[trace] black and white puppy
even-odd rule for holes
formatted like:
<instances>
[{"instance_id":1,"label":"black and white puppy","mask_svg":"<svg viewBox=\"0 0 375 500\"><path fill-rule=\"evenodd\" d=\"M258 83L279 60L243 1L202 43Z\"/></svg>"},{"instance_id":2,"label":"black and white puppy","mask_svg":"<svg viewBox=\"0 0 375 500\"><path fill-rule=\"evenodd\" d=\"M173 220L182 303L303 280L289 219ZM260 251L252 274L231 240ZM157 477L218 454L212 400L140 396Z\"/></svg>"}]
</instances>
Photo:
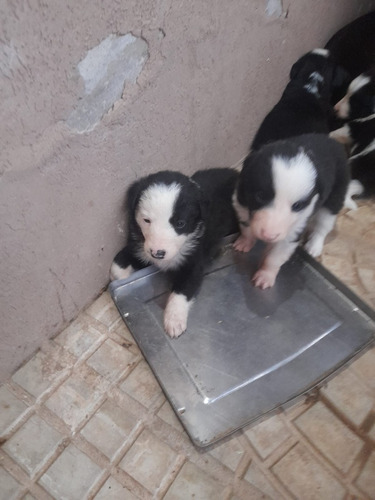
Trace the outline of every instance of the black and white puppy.
<instances>
[{"instance_id":1,"label":"black and white puppy","mask_svg":"<svg viewBox=\"0 0 375 500\"><path fill-rule=\"evenodd\" d=\"M372 69L367 72L363 73L355 78L350 84L343 98L335 104L334 109L338 117L344 120L355 120L360 118L364 118L375 113L375 83L374 72Z\"/></svg>"},{"instance_id":2,"label":"black and white puppy","mask_svg":"<svg viewBox=\"0 0 375 500\"><path fill-rule=\"evenodd\" d=\"M127 196L128 228L127 245L116 256L111 268L111 279L123 279L128 277L133 271L152 264L169 275L172 286L172 292L169 297L164 314L164 327L170 337L179 337L186 329L189 310L202 282L205 264L214 256L223 237L238 231L238 224L236 215L232 205L232 197L238 177L236 170L225 168L218 168L198 171L190 178L180 172L166 171L152 174L137 181L129 188Z\"/></svg>"},{"instance_id":3,"label":"black and white puppy","mask_svg":"<svg viewBox=\"0 0 375 500\"><path fill-rule=\"evenodd\" d=\"M342 98L350 82L358 76L365 72L375 64L375 10L358 18L342 28L332 36L325 46L330 52L333 58L347 73L347 77L343 82L342 86L334 90L334 103Z\"/></svg>"},{"instance_id":4,"label":"black and white puppy","mask_svg":"<svg viewBox=\"0 0 375 500\"><path fill-rule=\"evenodd\" d=\"M350 182L352 186L357 186L355 191L350 195L361 195L365 197L375 195L375 114L372 115L349 122L339 129L331 132L330 136L348 147L349 151L349 164L351 173L351 177L354 181ZM357 180L357 184L353 183Z\"/></svg>"},{"instance_id":5,"label":"black and white puppy","mask_svg":"<svg viewBox=\"0 0 375 500\"><path fill-rule=\"evenodd\" d=\"M338 212L343 206L349 182L349 172L344 147L324 134L306 134L283 141L276 141L250 154L244 162L233 200L240 223L241 234L234 244L236 250L246 252L250 250L258 239L267 243L262 262L253 279L255 286L265 289L273 286L280 268L292 255L309 223L311 233L305 246L309 254L316 257L321 254L326 236L333 229Z\"/></svg>"},{"instance_id":6,"label":"black and white puppy","mask_svg":"<svg viewBox=\"0 0 375 500\"><path fill-rule=\"evenodd\" d=\"M302 56L292 67L290 73L290 80L285 89L280 100L268 114L263 121L254 138L251 149L256 150L267 143L307 133L329 133L330 127L329 123L333 113L331 102L331 93L333 88L342 82L342 71L333 61L328 50L322 49L316 49Z\"/></svg>"}]
</instances>

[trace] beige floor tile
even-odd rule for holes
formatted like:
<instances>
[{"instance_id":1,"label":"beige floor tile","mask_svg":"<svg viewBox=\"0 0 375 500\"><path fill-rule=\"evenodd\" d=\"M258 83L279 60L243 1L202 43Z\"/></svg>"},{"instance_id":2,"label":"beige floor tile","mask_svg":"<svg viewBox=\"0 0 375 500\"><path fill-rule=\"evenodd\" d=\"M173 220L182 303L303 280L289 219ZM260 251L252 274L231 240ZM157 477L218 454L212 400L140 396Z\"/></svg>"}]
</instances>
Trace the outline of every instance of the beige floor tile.
<instances>
[{"instance_id":1,"label":"beige floor tile","mask_svg":"<svg viewBox=\"0 0 375 500\"><path fill-rule=\"evenodd\" d=\"M278 415L275 415L262 422L251 427L244 432L260 456L264 459L268 456L280 445L292 435L282 420Z\"/></svg>"},{"instance_id":2,"label":"beige floor tile","mask_svg":"<svg viewBox=\"0 0 375 500\"><path fill-rule=\"evenodd\" d=\"M183 466L172 485L169 489L164 498L164 500L174 500L199 499L213 499L218 500L223 497L223 486L216 481L190 462L186 462Z\"/></svg>"},{"instance_id":3,"label":"beige floor tile","mask_svg":"<svg viewBox=\"0 0 375 500\"><path fill-rule=\"evenodd\" d=\"M372 452L356 482L359 488L367 494L371 498L375 498L375 452Z\"/></svg>"},{"instance_id":4,"label":"beige floor tile","mask_svg":"<svg viewBox=\"0 0 375 500\"><path fill-rule=\"evenodd\" d=\"M10 456L25 470L32 476L56 449L58 445L62 440L63 436L57 431L51 427L43 420L36 415L34 415L4 444L3 448L9 456Z\"/></svg>"},{"instance_id":5,"label":"beige floor tile","mask_svg":"<svg viewBox=\"0 0 375 500\"><path fill-rule=\"evenodd\" d=\"M183 432L185 432L184 431L183 427L169 403L170 402L166 401L165 402L160 409L158 413L158 416L167 423L172 426L177 430Z\"/></svg>"},{"instance_id":6,"label":"beige floor tile","mask_svg":"<svg viewBox=\"0 0 375 500\"><path fill-rule=\"evenodd\" d=\"M29 393L36 398L38 397L49 388L63 370L67 366L63 359L49 355L39 351L34 357L14 374L12 379Z\"/></svg>"},{"instance_id":7,"label":"beige floor tile","mask_svg":"<svg viewBox=\"0 0 375 500\"><path fill-rule=\"evenodd\" d=\"M108 338L86 362L90 366L97 372L108 380L112 381L118 378L119 375L124 372L127 367L132 364L137 357L129 351L112 340Z\"/></svg>"},{"instance_id":8,"label":"beige floor tile","mask_svg":"<svg viewBox=\"0 0 375 500\"><path fill-rule=\"evenodd\" d=\"M147 407L149 407L158 395L162 392L160 387L149 367L146 362L142 360L121 385L120 388L125 392Z\"/></svg>"},{"instance_id":9,"label":"beige floor tile","mask_svg":"<svg viewBox=\"0 0 375 500\"><path fill-rule=\"evenodd\" d=\"M221 444L214 447L210 452L211 455L233 471L235 471L242 458L244 454L244 450L240 444L236 439L230 439Z\"/></svg>"},{"instance_id":10,"label":"beige floor tile","mask_svg":"<svg viewBox=\"0 0 375 500\"><path fill-rule=\"evenodd\" d=\"M296 426L300 429L310 442L339 469L346 474L363 447L364 443L340 420L320 402L318 402L294 421Z\"/></svg>"},{"instance_id":11,"label":"beige floor tile","mask_svg":"<svg viewBox=\"0 0 375 500\"><path fill-rule=\"evenodd\" d=\"M272 470L279 478L284 485L297 499L310 500L320 500L324 499L337 500L342 500L345 496L345 490L343 486L304 448L298 444L293 448L277 463L273 466Z\"/></svg>"},{"instance_id":12,"label":"beige floor tile","mask_svg":"<svg viewBox=\"0 0 375 500\"><path fill-rule=\"evenodd\" d=\"M21 485L7 472L0 466L0 500L10 500L16 498L18 493L21 489Z\"/></svg>"},{"instance_id":13,"label":"beige floor tile","mask_svg":"<svg viewBox=\"0 0 375 500\"><path fill-rule=\"evenodd\" d=\"M90 324L88 317L82 315L76 320L60 334L54 339L56 343L63 347L72 354L77 357L79 357L92 347L93 343L94 344L104 337L103 333Z\"/></svg>"},{"instance_id":14,"label":"beige floor tile","mask_svg":"<svg viewBox=\"0 0 375 500\"><path fill-rule=\"evenodd\" d=\"M23 414L28 407L24 402L19 399L4 386L0 386L0 437L4 433L9 426L19 417Z\"/></svg>"},{"instance_id":15,"label":"beige floor tile","mask_svg":"<svg viewBox=\"0 0 375 500\"><path fill-rule=\"evenodd\" d=\"M68 425L74 430L78 425L90 416L98 400L108 388L108 383L94 373L83 373L75 373L64 382L57 390L46 402L46 406L64 421Z\"/></svg>"},{"instance_id":16,"label":"beige floor tile","mask_svg":"<svg viewBox=\"0 0 375 500\"><path fill-rule=\"evenodd\" d=\"M51 495L58 499L79 500L83 499L101 472L101 468L97 465L73 445L69 445L40 479L39 482Z\"/></svg>"},{"instance_id":17,"label":"beige floor tile","mask_svg":"<svg viewBox=\"0 0 375 500\"><path fill-rule=\"evenodd\" d=\"M135 500L139 498L132 494L128 489L123 486L112 477L110 477L105 483L95 497L95 500Z\"/></svg>"},{"instance_id":18,"label":"beige floor tile","mask_svg":"<svg viewBox=\"0 0 375 500\"><path fill-rule=\"evenodd\" d=\"M360 377L363 382L373 390L375 396L375 347L373 347L366 352L355 361L354 362L351 367L354 372Z\"/></svg>"},{"instance_id":19,"label":"beige floor tile","mask_svg":"<svg viewBox=\"0 0 375 500\"><path fill-rule=\"evenodd\" d=\"M280 500L280 493L276 491L267 479L265 475L256 464L252 461L244 477L245 481L249 482L250 484L254 486L263 494L268 498L276 500Z\"/></svg>"},{"instance_id":20,"label":"beige floor tile","mask_svg":"<svg viewBox=\"0 0 375 500\"><path fill-rule=\"evenodd\" d=\"M328 382L327 386L322 389L322 393L334 404L336 408L340 411L356 425L360 426L370 411L373 405L373 400L362 381L349 369L346 369Z\"/></svg>"},{"instance_id":21,"label":"beige floor tile","mask_svg":"<svg viewBox=\"0 0 375 500\"><path fill-rule=\"evenodd\" d=\"M81 431L81 434L90 442L101 451L110 459L113 457L116 452L122 445L130 433L137 423L136 419L130 412L123 409L118 406L111 401L107 400L93 416Z\"/></svg>"},{"instance_id":22,"label":"beige floor tile","mask_svg":"<svg viewBox=\"0 0 375 500\"><path fill-rule=\"evenodd\" d=\"M144 430L124 457L119 466L152 493L159 486L161 481L174 461L177 456L175 452L166 444L161 441L148 431Z\"/></svg>"},{"instance_id":23,"label":"beige floor tile","mask_svg":"<svg viewBox=\"0 0 375 500\"><path fill-rule=\"evenodd\" d=\"M108 327L112 326L115 322L119 320L120 316L118 311L109 293L110 292L104 292L86 311L89 315L96 319Z\"/></svg>"}]
</instances>

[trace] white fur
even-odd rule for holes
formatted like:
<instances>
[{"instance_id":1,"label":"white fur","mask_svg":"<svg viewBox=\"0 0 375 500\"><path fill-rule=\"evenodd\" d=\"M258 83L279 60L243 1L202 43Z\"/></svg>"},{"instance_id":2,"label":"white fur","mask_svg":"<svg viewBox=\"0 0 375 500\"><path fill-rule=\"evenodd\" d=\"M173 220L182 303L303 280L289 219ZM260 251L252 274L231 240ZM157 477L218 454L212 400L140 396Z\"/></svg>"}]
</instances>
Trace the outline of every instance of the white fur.
<instances>
[{"instance_id":1,"label":"white fur","mask_svg":"<svg viewBox=\"0 0 375 500\"><path fill-rule=\"evenodd\" d=\"M363 193L364 189L364 187L360 181L356 180L351 180L349 184L344 203L344 207L345 207L352 210L356 210L358 207L356 203L352 198L353 196L357 196Z\"/></svg>"},{"instance_id":2,"label":"white fur","mask_svg":"<svg viewBox=\"0 0 375 500\"><path fill-rule=\"evenodd\" d=\"M333 139L342 144L346 144L350 145L352 142L351 134L349 125L345 124L344 126L331 132L330 132L329 136Z\"/></svg>"},{"instance_id":3,"label":"white fur","mask_svg":"<svg viewBox=\"0 0 375 500\"><path fill-rule=\"evenodd\" d=\"M324 57L328 58L330 54L329 50L321 48L317 48L313 50L312 49L312 53L318 55L324 56Z\"/></svg>"},{"instance_id":4,"label":"white fur","mask_svg":"<svg viewBox=\"0 0 375 500\"><path fill-rule=\"evenodd\" d=\"M371 152L375 149L375 139L373 139L369 145L364 149L357 154L350 157L350 160L358 157L363 156Z\"/></svg>"},{"instance_id":5,"label":"white fur","mask_svg":"<svg viewBox=\"0 0 375 500\"><path fill-rule=\"evenodd\" d=\"M305 246L306 251L313 257L317 257L321 255L323 248L324 242L326 237L333 228L335 224L336 219L336 215L332 214L328 209L322 208L316 213L312 224L313 230Z\"/></svg>"},{"instance_id":6,"label":"white fur","mask_svg":"<svg viewBox=\"0 0 375 500\"><path fill-rule=\"evenodd\" d=\"M370 82L370 77L365 75L360 75L354 79L349 85L348 90L346 94L334 107L336 113L338 117L344 119L348 118L350 110L350 106L349 101L352 94L353 94Z\"/></svg>"},{"instance_id":7,"label":"white fur","mask_svg":"<svg viewBox=\"0 0 375 500\"><path fill-rule=\"evenodd\" d=\"M289 259L298 245L298 242L284 240L274 244L270 244L266 249L262 264L258 270L254 275L252 279L255 286L264 289L272 287L274 285L276 278L281 266Z\"/></svg>"},{"instance_id":8,"label":"white fur","mask_svg":"<svg viewBox=\"0 0 375 500\"><path fill-rule=\"evenodd\" d=\"M164 315L164 326L165 330L170 337L174 338L178 337L186 330L187 326L187 321L189 310L192 304L192 301L188 301L184 294L178 294L173 292L169 297L165 310Z\"/></svg>"},{"instance_id":9,"label":"white fur","mask_svg":"<svg viewBox=\"0 0 375 500\"><path fill-rule=\"evenodd\" d=\"M251 228L255 237L264 241L272 243L283 240L292 233L294 235L299 229L301 222L304 223L313 211L317 198L311 200L310 204L302 210L298 212L292 211L292 205L296 202L309 196L315 185L316 175L316 171L312 163L308 157L304 152L301 152L293 158L273 157L272 162L272 168L275 196L273 202L269 205L255 212L251 220Z\"/></svg>"},{"instance_id":10,"label":"white fur","mask_svg":"<svg viewBox=\"0 0 375 500\"><path fill-rule=\"evenodd\" d=\"M141 230L145 240L143 245L139 250L138 257L147 263L152 262L158 267L164 270L178 268L184 260L196 246L196 237L201 232L201 228L197 228L194 233L188 234L178 234L169 221L173 214L174 206L181 190L181 185L174 183L170 185L160 184L154 184L144 191L137 207L136 214L136 220ZM157 259L153 257L159 249L165 251L165 257L162 259Z\"/></svg>"},{"instance_id":11,"label":"white fur","mask_svg":"<svg viewBox=\"0 0 375 500\"><path fill-rule=\"evenodd\" d=\"M130 265L125 268L121 268L119 265L114 262L113 261L110 271L110 279L111 281L115 280L124 279L128 278L133 272L134 270L132 266Z\"/></svg>"},{"instance_id":12,"label":"white fur","mask_svg":"<svg viewBox=\"0 0 375 500\"><path fill-rule=\"evenodd\" d=\"M309 77L309 82L303 86L310 93L317 95L319 92L318 84L323 82L325 80L324 79L320 73L316 71L314 71Z\"/></svg>"}]
</instances>

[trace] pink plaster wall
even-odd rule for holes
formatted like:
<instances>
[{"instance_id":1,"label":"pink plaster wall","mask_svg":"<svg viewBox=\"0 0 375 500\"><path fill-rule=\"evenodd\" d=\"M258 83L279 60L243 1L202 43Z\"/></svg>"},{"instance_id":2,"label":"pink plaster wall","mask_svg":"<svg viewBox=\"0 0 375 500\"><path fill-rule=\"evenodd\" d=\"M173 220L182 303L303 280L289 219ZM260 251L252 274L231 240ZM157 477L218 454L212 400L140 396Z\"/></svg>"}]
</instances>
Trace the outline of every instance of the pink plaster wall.
<instances>
[{"instance_id":1,"label":"pink plaster wall","mask_svg":"<svg viewBox=\"0 0 375 500\"><path fill-rule=\"evenodd\" d=\"M287 80L291 64L306 51L324 44L332 33L347 22L375 7L375 1L330 0L284 0L282 17L266 15L267 0L210 1L194 0L129 0L122 2L83 1L73 2L30 0L1 3L0 72L1 121L0 136L2 141L0 171L0 297L1 327L0 380L9 375L47 339L57 333L107 285L110 262L123 241L122 201L126 188L136 177L165 168L190 172L203 167L232 165L246 154L252 136L264 115L277 100ZM77 133L66 125L85 89L76 67L90 50L111 34L130 33L147 41L149 57L136 83L127 85L122 96L91 132Z\"/></svg>"}]
</instances>

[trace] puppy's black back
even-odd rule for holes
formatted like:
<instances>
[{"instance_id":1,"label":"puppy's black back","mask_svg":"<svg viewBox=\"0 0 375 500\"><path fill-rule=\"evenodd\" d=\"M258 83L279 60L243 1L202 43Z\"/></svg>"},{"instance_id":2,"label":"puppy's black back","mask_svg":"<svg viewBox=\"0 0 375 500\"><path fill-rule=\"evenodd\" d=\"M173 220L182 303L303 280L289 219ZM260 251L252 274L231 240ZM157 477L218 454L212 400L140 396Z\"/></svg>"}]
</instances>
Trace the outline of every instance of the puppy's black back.
<instances>
[{"instance_id":1,"label":"puppy's black back","mask_svg":"<svg viewBox=\"0 0 375 500\"><path fill-rule=\"evenodd\" d=\"M206 230L204 238L205 251L211 253L210 248L216 246L224 236L238 232L238 223L236 215L232 205L232 198L239 173L233 169L227 168L211 168L213 169L202 170L195 173L192 178L200 187L205 199L207 209L206 216Z\"/></svg>"}]
</instances>

